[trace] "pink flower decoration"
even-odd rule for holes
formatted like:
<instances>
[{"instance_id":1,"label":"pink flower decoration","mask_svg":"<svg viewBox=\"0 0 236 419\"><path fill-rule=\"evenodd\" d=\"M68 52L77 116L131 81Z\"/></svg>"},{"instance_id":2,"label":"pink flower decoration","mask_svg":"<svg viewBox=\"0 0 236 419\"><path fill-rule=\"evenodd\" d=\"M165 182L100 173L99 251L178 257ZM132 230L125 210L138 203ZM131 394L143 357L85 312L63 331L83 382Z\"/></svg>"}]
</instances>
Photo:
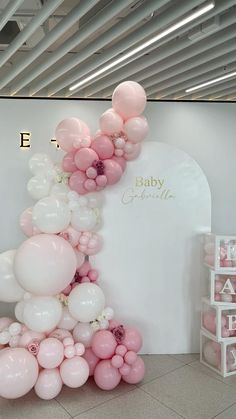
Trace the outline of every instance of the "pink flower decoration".
<instances>
[{"instance_id":1,"label":"pink flower decoration","mask_svg":"<svg viewBox=\"0 0 236 419\"><path fill-rule=\"evenodd\" d=\"M125 335L125 330L123 325L120 325L116 327L111 330L111 331L115 338L118 344L121 344L124 339Z\"/></svg>"},{"instance_id":2,"label":"pink flower decoration","mask_svg":"<svg viewBox=\"0 0 236 419\"><path fill-rule=\"evenodd\" d=\"M30 342L27 347L28 350L32 355L37 356L37 355L39 351L39 346L40 342L38 340L34 340Z\"/></svg>"}]
</instances>

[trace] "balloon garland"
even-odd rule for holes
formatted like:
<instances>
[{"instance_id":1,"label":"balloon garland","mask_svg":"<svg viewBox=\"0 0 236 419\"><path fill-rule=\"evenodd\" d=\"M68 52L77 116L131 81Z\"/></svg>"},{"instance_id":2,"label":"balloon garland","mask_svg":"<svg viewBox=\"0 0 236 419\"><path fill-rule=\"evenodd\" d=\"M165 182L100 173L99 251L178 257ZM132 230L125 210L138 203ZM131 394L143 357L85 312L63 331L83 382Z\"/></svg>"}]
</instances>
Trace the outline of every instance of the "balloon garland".
<instances>
[{"instance_id":1,"label":"balloon garland","mask_svg":"<svg viewBox=\"0 0 236 419\"><path fill-rule=\"evenodd\" d=\"M147 134L148 126L146 119L141 115L146 105L146 97L144 89L136 82L128 81L120 84L115 90L112 99L112 107L100 116L100 128L92 139L87 124L76 118L68 118L59 123L56 129L56 138L61 148L66 152L61 166L54 165L46 154L36 154L29 160L29 168L33 176L29 181L27 187L30 196L37 201L33 207L25 210L20 218L20 225L27 238L17 250L10 250L0 254L0 300L7 302L16 302L15 311L16 321L7 317L0 318L0 396L11 399L23 396L33 388L38 396L43 399L52 399L59 394L63 385L74 388L79 388L86 382L89 376L93 376L96 383L102 390L111 390L117 386L122 378L127 383L135 384L142 380L145 369L143 361L137 354L142 345L142 338L139 332L133 327L124 326L114 318L113 309L105 305L105 296L98 283L99 272L91 266L89 257L98 253L102 246L102 241L98 232L100 221L102 201L100 191L106 187L118 183L125 169L126 162L137 157L141 150L141 142Z\"/></svg>"}]
</instances>

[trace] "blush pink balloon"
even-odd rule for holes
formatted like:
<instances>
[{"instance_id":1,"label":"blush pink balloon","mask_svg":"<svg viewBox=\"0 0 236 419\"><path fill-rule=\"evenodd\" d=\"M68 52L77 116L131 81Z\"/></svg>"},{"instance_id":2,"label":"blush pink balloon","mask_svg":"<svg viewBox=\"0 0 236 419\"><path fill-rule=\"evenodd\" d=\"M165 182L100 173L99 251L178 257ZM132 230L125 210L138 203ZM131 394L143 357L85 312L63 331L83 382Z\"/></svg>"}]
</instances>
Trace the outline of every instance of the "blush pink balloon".
<instances>
[{"instance_id":1,"label":"blush pink balloon","mask_svg":"<svg viewBox=\"0 0 236 419\"><path fill-rule=\"evenodd\" d=\"M86 193L87 193L87 191L84 186L85 181L87 180L87 176L86 175L83 171L79 170L78 170L72 174L69 180L69 186L72 190L77 192L77 193L82 195Z\"/></svg>"},{"instance_id":2,"label":"blush pink balloon","mask_svg":"<svg viewBox=\"0 0 236 419\"><path fill-rule=\"evenodd\" d=\"M129 365L133 365L137 360L137 356L136 352L132 351L128 351L125 355L124 359L127 364Z\"/></svg>"},{"instance_id":3,"label":"blush pink balloon","mask_svg":"<svg viewBox=\"0 0 236 419\"><path fill-rule=\"evenodd\" d=\"M132 117L138 116L142 113L145 108L146 104L146 95L145 91L141 85L136 82L132 81L125 81L117 86L114 91L112 97L112 105L115 111L125 120Z\"/></svg>"},{"instance_id":4,"label":"blush pink balloon","mask_svg":"<svg viewBox=\"0 0 236 419\"><path fill-rule=\"evenodd\" d=\"M111 362L112 366L114 366L116 368L121 368L123 366L124 362L123 357L119 355L114 355L112 358Z\"/></svg>"},{"instance_id":5,"label":"blush pink balloon","mask_svg":"<svg viewBox=\"0 0 236 419\"><path fill-rule=\"evenodd\" d=\"M113 319L109 321L109 330L111 330L117 327L122 323L117 320Z\"/></svg>"},{"instance_id":6,"label":"blush pink balloon","mask_svg":"<svg viewBox=\"0 0 236 419\"><path fill-rule=\"evenodd\" d=\"M87 362L89 367L89 376L92 376L94 373L95 368L97 365L100 359L95 355L91 348L86 348L83 357Z\"/></svg>"},{"instance_id":7,"label":"blush pink balloon","mask_svg":"<svg viewBox=\"0 0 236 419\"><path fill-rule=\"evenodd\" d=\"M56 328L58 329L56 329L49 334L49 337L52 337L57 339L61 341L62 342L65 338L70 337L68 338L72 338L72 334L67 330L63 329Z\"/></svg>"},{"instance_id":8,"label":"blush pink balloon","mask_svg":"<svg viewBox=\"0 0 236 419\"><path fill-rule=\"evenodd\" d=\"M92 179L87 179L84 184L85 189L89 192L91 192L95 191L97 186L95 181Z\"/></svg>"},{"instance_id":9,"label":"blush pink balloon","mask_svg":"<svg viewBox=\"0 0 236 419\"><path fill-rule=\"evenodd\" d=\"M44 400L50 400L56 397L60 392L62 388L63 383L58 369L56 368L54 369L43 369L39 374L39 376L35 385L34 389L37 396Z\"/></svg>"},{"instance_id":10,"label":"blush pink balloon","mask_svg":"<svg viewBox=\"0 0 236 419\"><path fill-rule=\"evenodd\" d=\"M32 219L32 208L28 208L21 214L20 219L20 226L24 234L28 237L30 237L35 234L37 234L41 231L35 226L33 226Z\"/></svg>"},{"instance_id":11,"label":"blush pink balloon","mask_svg":"<svg viewBox=\"0 0 236 419\"><path fill-rule=\"evenodd\" d=\"M9 399L15 399L23 396L29 392L32 389L36 382L38 377L38 364L34 356L25 349L23 348L8 348L1 350L0 355L0 396Z\"/></svg>"},{"instance_id":12,"label":"blush pink balloon","mask_svg":"<svg viewBox=\"0 0 236 419\"><path fill-rule=\"evenodd\" d=\"M19 343L19 347L22 347L27 348L30 343L35 340L36 341L41 342L46 337L44 333L27 330L20 337Z\"/></svg>"},{"instance_id":13,"label":"blush pink balloon","mask_svg":"<svg viewBox=\"0 0 236 419\"><path fill-rule=\"evenodd\" d=\"M211 266L214 266L215 260L215 259L214 255L210 255L208 253L205 257L205 263Z\"/></svg>"},{"instance_id":14,"label":"blush pink balloon","mask_svg":"<svg viewBox=\"0 0 236 419\"><path fill-rule=\"evenodd\" d=\"M119 371L122 376L122 377L127 375L129 374L131 370L131 366L126 363L124 363L122 367L119 368Z\"/></svg>"},{"instance_id":15,"label":"blush pink balloon","mask_svg":"<svg viewBox=\"0 0 236 419\"><path fill-rule=\"evenodd\" d=\"M96 356L97 356L102 359L108 359L112 357L115 353L115 351L117 344L116 340L114 336L110 331L106 330L102 330L100 331L99 331L93 336L92 343L91 347Z\"/></svg>"},{"instance_id":16,"label":"blush pink balloon","mask_svg":"<svg viewBox=\"0 0 236 419\"><path fill-rule=\"evenodd\" d=\"M132 151L133 152L127 153L127 151L124 155L124 158L128 161L134 160L135 159L139 156L141 151L141 147L140 143L135 143L137 144L133 144Z\"/></svg>"},{"instance_id":17,"label":"blush pink balloon","mask_svg":"<svg viewBox=\"0 0 236 419\"><path fill-rule=\"evenodd\" d=\"M90 132L88 126L81 120L77 118L71 117L73 118L67 118L63 120L57 125L55 133L57 141L60 146L64 151L69 152L74 150L76 143L85 137L89 136Z\"/></svg>"},{"instance_id":18,"label":"blush pink balloon","mask_svg":"<svg viewBox=\"0 0 236 419\"><path fill-rule=\"evenodd\" d=\"M69 242L70 243L72 247L76 247L78 245L80 236L80 232L79 232L72 227L70 225L69 227L60 233L59 235Z\"/></svg>"},{"instance_id":19,"label":"blush pink balloon","mask_svg":"<svg viewBox=\"0 0 236 419\"><path fill-rule=\"evenodd\" d=\"M111 140L105 135L101 135L96 137L95 137L93 141L92 142L91 147L98 155L100 159L108 159L112 157L114 153L114 146Z\"/></svg>"},{"instance_id":20,"label":"blush pink balloon","mask_svg":"<svg viewBox=\"0 0 236 419\"><path fill-rule=\"evenodd\" d=\"M121 168L123 172L125 171L126 167L127 164L125 159L122 157L113 156L112 159L113 160L120 165Z\"/></svg>"},{"instance_id":21,"label":"blush pink balloon","mask_svg":"<svg viewBox=\"0 0 236 419\"><path fill-rule=\"evenodd\" d=\"M60 373L63 383L69 387L73 388L77 388L82 386L87 380L89 376L89 367L87 361L83 358L79 356L75 356L75 357L69 359L65 359L62 363L60 367Z\"/></svg>"},{"instance_id":22,"label":"blush pink balloon","mask_svg":"<svg viewBox=\"0 0 236 419\"><path fill-rule=\"evenodd\" d=\"M143 361L141 357L138 357L136 361L131 367L129 374L122 376L122 379L126 382L130 384L136 384L142 381L143 378L145 373L145 366Z\"/></svg>"},{"instance_id":23,"label":"blush pink balloon","mask_svg":"<svg viewBox=\"0 0 236 419\"><path fill-rule=\"evenodd\" d=\"M107 178L108 184L111 185L112 185L118 182L120 179L123 173L120 165L115 161L111 159L108 159L104 161L104 164L105 168L104 173Z\"/></svg>"},{"instance_id":24,"label":"blush pink balloon","mask_svg":"<svg viewBox=\"0 0 236 419\"><path fill-rule=\"evenodd\" d=\"M214 313L212 312L206 312L204 313L203 314L203 326L209 331L214 334L216 333L216 317Z\"/></svg>"},{"instance_id":25,"label":"blush pink balloon","mask_svg":"<svg viewBox=\"0 0 236 419\"><path fill-rule=\"evenodd\" d=\"M98 387L104 390L111 390L115 388L120 382L121 378L121 374L120 374L118 369L112 366L111 361L109 360L101 360L97 365L94 372L94 379Z\"/></svg>"},{"instance_id":26,"label":"blush pink balloon","mask_svg":"<svg viewBox=\"0 0 236 419\"><path fill-rule=\"evenodd\" d=\"M126 348L130 351L138 352L141 349L142 345L142 337L137 329L132 327L126 327L125 330L125 334L122 344L126 346Z\"/></svg>"},{"instance_id":27,"label":"blush pink balloon","mask_svg":"<svg viewBox=\"0 0 236 419\"><path fill-rule=\"evenodd\" d=\"M64 358L64 347L60 340L59 340L55 338L51 337L41 341L37 358L39 365L43 367L44 368L55 368L59 366L62 362Z\"/></svg>"},{"instance_id":28,"label":"blush pink balloon","mask_svg":"<svg viewBox=\"0 0 236 419\"><path fill-rule=\"evenodd\" d=\"M102 114L99 121L100 127L102 132L109 135L120 132L122 130L123 126L123 121L121 117L118 113L115 112L113 108L110 108Z\"/></svg>"},{"instance_id":29,"label":"blush pink balloon","mask_svg":"<svg viewBox=\"0 0 236 419\"><path fill-rule=\"evenodd\" d=\"M86 171L92 164L95 161L93 160L98 160L98 155L93 149L89 148L83 148L79 150L78 150L75 155L75 162L78 169L82 171Z\"/></svg>"},{"instance_id":30,"label":"blush pink balloon","mask_svg":"<svg viewBox=\"0 0 236 419\"><path fill-rule=\"evenodd\" d=\"M75 157L76 151L72 151L68 153L64 156L62 163L62 167L65 172L72 172L72 173L78 170L78 169L75 163Z\"/></svg>"},{"instance_id":31,"label":"blush pink balloon","mask_svg":"<svg viewBox=\"0 0 236 419\"><path fill-rule=\"evenodd\" d=\"M124 125L124 131L127 136L129 141L133 143L138 143L144 140L148 133L148 124L146 118L142 117L134 117L127 120Z\"/></svg>"}]
</instances>

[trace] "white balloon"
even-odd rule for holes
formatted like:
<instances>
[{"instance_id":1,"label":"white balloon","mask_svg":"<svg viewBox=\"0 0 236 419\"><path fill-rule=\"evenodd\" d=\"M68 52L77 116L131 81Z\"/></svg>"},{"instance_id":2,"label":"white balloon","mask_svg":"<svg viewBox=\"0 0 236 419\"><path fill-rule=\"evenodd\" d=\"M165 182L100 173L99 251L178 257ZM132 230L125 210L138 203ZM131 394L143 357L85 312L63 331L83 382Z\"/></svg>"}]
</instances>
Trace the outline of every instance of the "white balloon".
<instances>
[{"instance_id":1,"label":"white balloon","mask_svg":"<svg viewBox=\"0 0 236 419\"><path fill-rule=\"evenodd\" d=\"M81 267L85 260L85 255L81 252L75 249L74 248L77 264L77 269L79 269Z\"/></svg>"},{"instance_id":2,"label":"white balloon","mask_svg":"<svg viewBox=\"0 0 236 419\"><path fill-rule=\"evenodd\" d=\"M61 183L57 183L53 185L51 189L50 195L55 197L56 198L60 200L66 201L67 203L68 199L68 193L70 190L70 189L67 184Z\"/></svg>"},{"instance_id":3,"label":"white balloon","mask_svg":"<svg viewBox=\"0 0 236 419\"><path fill-rule=\"evenodd\" d=\"M16 319L20 322L23 322L23 316L24 306L25 302L23 301L19 301L16 305L14 311L15 311L15 315Z\"/></svg>"},{"instance_id":4,"label":"white balloon","mask_svg":"<svg viewBox=\"0 0 236 419\"><path fill-rule=\"evenodd\" d=\"M95 332L93 328L91 327L90 323L83 323L79 322L75 327L73 331L73 337L76 343L77 342L82 343L85 347L86 348L90 347L93 336Z\"/></svg>"},{"instance_id":5,"label":"white balloon","mask_svg":"<svg viewBox=\"0 0 236 419\"><path fill-rule=\"evenodd\" d=\"M41 232L46 233L52 234L56 234L66 229L70 223L71 215L68 205L64 202L54 197L50 196L42 199L34 206L32 216L33 222L36 227L38 227Z\"/></svg>"},{"instance_id":6,"label":"white balloon","mask_svg":"<svg viewBox=\"0 0 236 419\"><path fill-rule=\"evenodd\" d=\"M33 155L29 161L29 167L30 171L34 174L44 173L53 168L53 164L50 158L47 154L37 153Z\"/></svg>"},{"instance_id":7,"label":"white balloon","mask_svg":"<svg viewBox=\"0 0 236 419\"><path fill-rule=\"evenodd\" d=\"M41 199L48 196L50 191L51 186L51 182L49 180L42 176L34 176L28 181L27 188L29 194L32 198L36 200Z\"/></svg>"},{"instance_id":8,"label":"white balloon","mask_svg":"<svg viewBox=\"0 0 236 419\"><path fill-rule=\"evenodd\" d=\"M91 208L101 208L103 206L104 202L104 197L102 192L101 191L99 192L95 192L89 193L86 195L88 202L87 206Z\"/></svg>"},{"instance_id":9,"label":"white balloon","mask_svg":"<svg viewBox=\"0 0 236 419\"><path fill-rule=\"evenodd\" d=\"M15 277L13 268L15 255L17 250L10 250L0 254L0 300L6 302L16 302L22 299L25 291L22 288Z\"/></svg>"},{"instance_id":10,"label":"white balloon","mask_svg":"<svg viewBox=\"0 0 236 419\"><path fill-rule=\"evenodd\" d=\"M73 318L69 312L68 307L64 306L62 310L62 315L59 323L57 326L58 328L68 330L70 331L71 330L76 326L77 322L77 320Z\"/></svg>"},{"instance_id":11,"label":"white balloon","mask_svg":"<svg viewBox=\"0 0 236 419\"><path fill-rule=\"evenodd\" d=\"M102 311L104 309L105 299L103 292L99 286L95 284L91 283L82 283L77 286L73 289L69 295L68 300L68 306L70 314L76 319L81 322L85 322L86 323L95 320Z\"/></svg>"},{"instance_id":12,"label":"white balloon","mask_svg":"<svg viewBox=\"0 0 236 419\"><path fill-rule=\"evenodd\" d=\"M74 228L78 231L92 231L95 227L97 223L97 216L94 210L90 208L84 207L79 207L78 210L72 212L71 220L71 224L73 228Z\"/></svg>"},{"instance_id":13,"label":"white balloon","mask_svg":"<svg viewBox=\"0 0 236 419\"><path fill-rule=\"evenodd\" d=\"M30 329L37 332L48 332L55 328L60 320L62 313L62 305L56 297L39 297L33 297L25 302L23 317L25 325Z\"/></svg>"}]
</instances>

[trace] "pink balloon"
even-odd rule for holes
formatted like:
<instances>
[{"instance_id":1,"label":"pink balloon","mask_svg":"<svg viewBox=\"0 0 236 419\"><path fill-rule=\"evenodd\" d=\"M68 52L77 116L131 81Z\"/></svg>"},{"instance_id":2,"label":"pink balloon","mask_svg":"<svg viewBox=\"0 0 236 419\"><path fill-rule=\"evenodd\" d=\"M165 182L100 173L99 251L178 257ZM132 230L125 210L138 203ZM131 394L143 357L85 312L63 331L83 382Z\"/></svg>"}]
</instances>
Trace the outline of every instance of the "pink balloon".
<instances>
[{"instance_id":1,"label":"pink balloon","mask_svg":"<svg viewBox=\"0 0 236 419\"><path fill-rule=\"evenodd\" d=\"M120 344L122 345L118 345L116 349L116 354L121 356L124 357L127 352L127 349L124 345Z\"/></svg>"},{"instance_id":2,"label":"pink balloon","mask_svg":"<svg viewBox=\"0 0 236 419\"><path fill-rule=\"evenodd\" d=\"M125 159L122 157L113 156L112 159L113 160L120 165L123 172L125 171L126 167L127 164Z\"/></svg>"},{"instance_id":3,"label":"pink balloon","mask_svg":"<svg viewBox=\"0 0 236 419\"><path fill-rule=\"evenodd\" d=\"M126 382L130 384L135 384L139 383L143 379L145 372L145 366L143 361L141 357L138 357L136 361L131 367L129 374L122 376L122 379Z\"/></svg>"},{"instance_id":4,"label":"pink balloon","mask_svg":"<svg viewBox=\"0 0 236 419\"><path fill-rule=\"evenodd\" d=\"M135 116L139 116L143 111L146 105L146 94L142 86L136 82L132 81L125 81L117 86L114 91L112 97L112 105L114 109L123 119L127 119Z\"/></svg>"},{"instance_id":5,"label":"pink balloon","mask_svg":"<svg viewBox=\"0 0 236 419\"><path fill-rule=\"evenodd\" d=\"M117 183L120 179L123 173L120 165L115 161L111 159L108 159L104 161L105 170L104 173L107 178L108 184L111 185Z\"/></svg>"},{"instance_id":6,"label":"pink balloon","mask_svg":"<svg viewBox=\"0 0 236 419\"><path fill-rule=\"evenodd\" d=\"M34 388L35 392L39 398L46 400L50 400L56 397L60 392L62 388L63 383L58 369L54 368L56 369L46 369L42 370L39 374L39 376Z\"/></svg>"},{"instance_id":7,"label":"pink balloon","mask_svg":"<svg viewBox=\"0 0 236 419\"><path fill-rule=\"evenodd\" d=\"M215 334L216 332L216 316L213 311L210 311L203 313L203 326L212 333Z\"/></svg>"},{"instance_id":8,"label":"pink balloon","mask_svg":"<svg viewBox=\"0 0 236 419\"><path fill-rule=\"evenodd\" d=\"M115 388L120 383L121 377L121 376L118 369L112 366L111 361L109 360L101 360L97 365L94 372L94 379L98 387L104 390L111 390Z\"/></svg>"},{"instance_id":9,"label":"pink balloon","mask_svg":"<svg viewBox=\"0 0 236 419\"><path fill-rule=\"evenodd\" d=\"M141 349L142 345L142 337L137 329L136 329L132 327L126 327L125 330L125 334L122 344L126 346L126 348L130 351L138 352Z\"/></svg>"},{"instance_id":10,"label":"pink balloon","mask_svg":"<svg viewBox=\"0 0 236 419\"><path fill-rule=\"evenodd\" d=\"M87 362L89 367L89 376L92 376L94 373L95 368L98 363L100 359L95 355L91 348L86 348L83 357Z\"/></svg>"},{"instance_id":11,"label":"pink balloon","mask_svg":"<svg viewBox=\"0 0 236 419\"><path fill-rule=\"evenodd\" d=\"M64 358L64 346L58 339L51 337L44 340L40 343L39 351L37 356L38 364L44 368L55 368L59 366L62 362Z\"/></svg>"},{"instance_id":12,"label":"pink balloon","mask_svg":"<svg viewBox=\"0 0 236 419\"><path fill-rule=\"evenodd\" d=\"M93 162L96 160L98 160L98 156L96 152L93 149L89 148L83 148L79 150L78 150L75 155L75 162L78 169L82 171L86 171L88 168L92 166Z\"/></svg>"},{"instance_id":13,"label":"pink balloon","mask_svg":"<svg viewBox=\"0 0 236 419\"><path fill-rule=\"evenodd\" d=\"M114 146L112 142L108 137L104 135L102 135L95 137L95 138L92 142L91 147L98 155L100 159L108 159L112 157L114 153Z\"/></svg>"},{"instance_id":14,"label":"pink balloon","mask_svg":"<svg viewBox=\"0 0 236 419\"><path fill-rule=\"evenodd\" d=\"M67 152L73 151L79 141L85 137L89 136L90 132L88 126L81 120L77 118L66 118L57 125L55 134L58 143L63 150Z\"/></svg>"},{"instance_id":15,"label":"pink balloon","mask_svg":"<svg viewBox=\"0 0 236 419\"><path fill-rule=\"evenodd\" d=\"M15 321L8 317L1 317L0 320L0 332L4 331L3 330L8 328L8 327Z\"/></svg>"},{"instance_id":16,"label":"pink balloon","mask_svg":"<svg viewBox=\"0 0 236 419\"><path fill-rule=\"evenodd\" d=\"M69 227L60 233L59 235L69 242L70 243L72 247L76 247L78 245L80 236L80 232L79 232L70 226Z\"/></svg>"},{"instance_id":17,"label":"pink balloon","mask_svg":"<svg viewBox=\"0 0 236 419\"><path fill-rule=\"evenodd\" d=\"M125 355L124 360L125 358L125 362L129 365L133 365L137 360L137 356L136 352L132 351L128 351Z\"/></svg>"},{"instance_id":18,"label":"pink balloon","mask_svg":"<svg viewBox=\"0 0 236 419\"><path fill-rule=\"evenodd\" d=\"M58 329L60 328L56 329L48 335L50 336L48 337L52 337L57 339L61 341L62 342L65 338L69 337L72 338L72 334L67 330L63 329Z\"/></svg>"},{"instance_id":19,"label":"pink balloon","mask_svg":"<svg viewBox=\"0 0 236 419\"><path fill-rule=\"evenodd\" d=\"M95 191L97 186L95 181L92 179L87 179L84 184L85 189L89 192L91 192Z\"/></svg>"},{"instance_id":20,"label":"pink balloon","mask_svg":"<svg viewBox=\"0 0 236 419\"><path fill-rule=\"evenodd\" d=\"M205 257L205 263L211 266L214 266L215 260L215 259L214 255L210 255L208 253Z\"/></svg>"},{"instance_id":21,"label":"pink balloon","mask_svg":"<svg viewBox=\"0 0 236 419\"><path fill-rule=\"evenodd\" d=\"M44 333L28 330L24 332L20 338L19 342L19 346L22 347L27 348L29 344L33 341L41 342L46 337Z\"/></svg>"},{"instance_id":22,"label":"pink balloon","mask_svg":"<svg viewBox=\"0 0 236 419\"><path fill-rule=\"evenodd\" d=\"M122 377L129 374L131 370L131 366L126 363L124 363L122 367L119 368L119 371L122 376Z\"/></svg>"},{"instance_id":23,"label":"pink balloon","mask_svg":"<svg viewBox=\"0 0 236 419\"><path fill-rule=\"evenodd\" d=\"M133 143L138 143L144 140L148 133L148 124L146 118L142 117L134 117L127 120L124 125L124 131L127 136L129 141Z\"/></svg>"},{"instance_id":24,"label":"pink balloon","mask_svg":"<svg viewBox=\"0 0 236 419\"><path fill-rule=\"evenodd\" d=\"M104 175L99 175L98 177L97 175L96 181L97 185L101 187L105 187L107 183L107 177Z\"/></svg>"},{"instance_id":25,"label":"pink balloon","mask_svg":"<svg viewBox=\"0 0 236 419\"><path fill-rule=\"evenodd\" d=\"M101 131L106 134L111 135L115 133L119 133L122 130L123 126L123 121L120 115L113 110L115 109L110 108L102 114L99 121L100 125Z\"/></svg>"},{"instance_id":26,"label":"pink balloon","mask_svg":"<svg viewBox=\"0 0 236 419\"><path fill-rule=\"evenodd\" d=\"M76 151L72 151L68 153L64 156L62 163L62 167L65 172L72 172L72 173L78 170L77 167L75 163L75 157Z\"/></svg>"},{"instance_id":27,"label":"pink balloon","mask_svg":"<svg viewBox=\"0 0 236 419\"><path fill-rule=\"evenodd\" d=\"M69 180L69 188L81 195L87 193L87 191L84 186L85 181L87 180L87 176L86 175L83 171L78 170L72 174Z\"/></svg>"},{"instance_id":28,"label":"pink balloon","mask_svg":"<svg viewBox=\"0 0 236 419\"><path fill-rule=\"evenodd\" d=\"M123 357L119 355L114 355L112 358L111 362L112 366L114 366L116 368L121 368L123 366L124 362Z\"/></svg>"},{"instance_id":29,"label":"pink balloon","mask_svg":"<svg viewBox=\"0 0 236 419\"><path fill-rule=\"evenodd\" d=\"M41 231L35 226L33 226L32 219L32 208L28 208L21 214L20 219L20 226L24 234L28 237L30 237L35 234L37 234Z\"/></svg>"},{"instance_id":30,"label":"pink balloon","mask_svg":"<svg viewBox=\"0 0 236 419\"><path fill-rule=\"evenodd\" d=\"M102 359L108 359L112 357L114 355L117 344L116 340L114 336L110 331L106 330L101 330L96 333L93 337L92 342L92 349L96 356L97 356Z\"/></svg>"},{"instance_id":31,"label":"pink balloon","mask_svg":"<svg viewBox=\"0 0 236 419\"><path fill-rule=\"evenodd\" d=\"M36 382L38 377L38 364L34 356L27 351L26 349L22 348L8 348L1 350L0 355L0 396L9 399L15 399L23 396L29 392L32 389Z\"/></svg>"},{"instance_id":32,"label":"pink balloon","mask_svg":"<svg viewBox=\"0 0 236 419\"><path fill-rule=\"evenodd\" d=\"M127 151L124 155L124 158L128 161L130 161L136 159L139 155L141 151L141 147L140 143L135 143L137 144L133 144L132 152L131 153L127 153Z\"/></svg>"},{"instance_id":33,"label":"pink balloon","mask_svg":"<svg viewBox=\"0 0 236 419\"><path fill-rule=\"evenodd\" d=\"M77 388L82 386L87 380L89 376L89 367L87 361L83 358L79 356L75 356L75 357L69 359L65 359L62 363L60 367L60 372L63 383L69 387L73 388Z\"/></svg>"}]
</instances>

